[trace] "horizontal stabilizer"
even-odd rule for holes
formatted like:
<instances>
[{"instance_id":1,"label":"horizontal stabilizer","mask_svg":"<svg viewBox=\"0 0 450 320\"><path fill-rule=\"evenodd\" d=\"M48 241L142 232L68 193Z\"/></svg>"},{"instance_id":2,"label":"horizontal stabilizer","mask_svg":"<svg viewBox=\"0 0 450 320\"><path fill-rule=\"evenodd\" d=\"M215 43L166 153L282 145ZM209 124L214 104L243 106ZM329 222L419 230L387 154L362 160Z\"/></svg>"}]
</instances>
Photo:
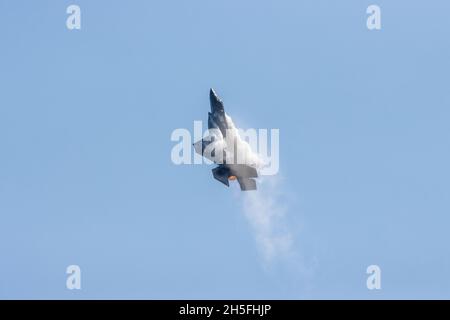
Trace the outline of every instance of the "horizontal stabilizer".
<instances>
[{"instance_id":1,"label":"horizontal stabilizer","mask_svg":"<svg viewBox=\"0 0 450 320\"><path fill-rule=\"evenodd\" d=\"M227 186L229 186L229 182L228 180L230 173L229 169L223 166L220 166L213 169L212 168L213 177L217 180L221 182Z\"/></svg>"},{"instance_id":2,"label":"horizontal stabilizer","mask_svg":"<svg viewBox=\"0 0 450 320\"><path fill-rule=\"evenodd\" d=\"M240 187L242 191L255 190L257 189L255 180L250 178L238 178L238 180Z\"/></svg>"}]
</instances>

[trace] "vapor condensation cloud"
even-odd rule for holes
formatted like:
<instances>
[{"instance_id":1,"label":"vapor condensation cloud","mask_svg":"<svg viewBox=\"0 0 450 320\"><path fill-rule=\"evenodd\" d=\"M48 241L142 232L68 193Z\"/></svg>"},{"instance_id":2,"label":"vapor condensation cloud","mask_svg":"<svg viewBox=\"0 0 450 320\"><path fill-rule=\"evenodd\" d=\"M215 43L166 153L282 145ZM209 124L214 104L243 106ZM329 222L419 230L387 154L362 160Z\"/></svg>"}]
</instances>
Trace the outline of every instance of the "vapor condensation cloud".
<instances>
[{"instance_id":1,"label":"vapor condensation cloud","mask_svg":"<svg viewBox=\"0 0 450 320\"><path fill-rule=\"evenodd\" d=\"M280 182L278 176L267 176L260 179L258 185L258 190L242 193L242 199L243 211L249 223L255 238L256 243L263 257L265 262L269 263L277 259L289 257L293 250L293 236L289 228L286 220L286 216L288 208L281 195Z\"/></svg>"}]
</instances>

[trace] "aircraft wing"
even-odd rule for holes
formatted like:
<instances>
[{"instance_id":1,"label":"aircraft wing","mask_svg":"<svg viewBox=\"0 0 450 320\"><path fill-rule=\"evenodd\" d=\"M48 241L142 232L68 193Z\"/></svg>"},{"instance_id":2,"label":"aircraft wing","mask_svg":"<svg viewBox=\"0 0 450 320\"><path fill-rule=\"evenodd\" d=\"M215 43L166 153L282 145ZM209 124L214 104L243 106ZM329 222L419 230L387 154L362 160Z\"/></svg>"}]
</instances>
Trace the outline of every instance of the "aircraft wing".
<instances>
[{"instance_id":1,"label":"aircraft wing","mask_svg":"<svg viewBox=\"0 0 450 320\"><path fill-rule=\"evenodd\" d=\"M221 165L217 167L213 169L212 168L213 177L217 180L221 182L227 186L229 186L229 182L228 180L230 175L230 171L226 166L222 165Z\"/></svg>"}]
</instances>

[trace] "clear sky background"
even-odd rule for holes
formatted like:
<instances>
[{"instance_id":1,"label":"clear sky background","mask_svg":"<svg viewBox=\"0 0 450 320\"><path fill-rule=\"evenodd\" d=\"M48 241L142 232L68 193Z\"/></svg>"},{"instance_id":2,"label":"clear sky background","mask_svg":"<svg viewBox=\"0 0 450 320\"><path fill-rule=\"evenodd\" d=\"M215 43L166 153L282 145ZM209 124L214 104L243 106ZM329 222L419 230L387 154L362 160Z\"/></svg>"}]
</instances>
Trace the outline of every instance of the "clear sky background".
<instances>
[{"instance_id":1,"label":"clear sky background","mask_svg":"<svg viewBox=\"0 0 450 320\"><path fill-rule=\"evenodd\" d=\"M182 1L0 1L0 298L56 298L60 299L123 298L268 298L272 299L323 298L450 298L450 125L450 40L449 1L317 1L204 0ZM209 108L208 89L214 86L238 127L280 128L280 168L277 200L286 208L284 220L294 238L292 256L265 262L243 210L242 196L235 184L229 189L213 179L208 165L176 166L170 160L172 130L179 128L193 129L193 120L206 120ZM375 3L382 9L382 31L369 31L366 27L366 6ZM382 290L372 292L366 288L366 268L373 263L382 269ZM82 30L69 31L66 27L66 7L72 3L81 6ZM66 266L78 264L82 271L82 290L66 290Z\"/></svg>"}]
</instances>

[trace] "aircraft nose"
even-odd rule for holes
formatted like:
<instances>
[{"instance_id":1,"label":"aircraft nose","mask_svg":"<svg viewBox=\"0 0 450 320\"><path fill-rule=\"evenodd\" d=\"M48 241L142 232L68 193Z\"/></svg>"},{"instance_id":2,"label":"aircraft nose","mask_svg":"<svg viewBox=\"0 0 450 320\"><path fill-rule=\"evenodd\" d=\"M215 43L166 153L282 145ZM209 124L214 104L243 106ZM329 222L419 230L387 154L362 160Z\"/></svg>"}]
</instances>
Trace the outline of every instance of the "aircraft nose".
<instances>
[{"instance_id":1,"label":"aircraft nose","mask_svg":"<svg viewBox=\"0 0 450 320\"><path fill-rule=\"evenodd\" d=\"M210 98L211 110L213 113L217 111L222 112L224 110L222 101L220 99L217 95L215 91L211 87L210 92Z\"/></svg>"},{"instance_id":2,"label":"aircraft nose","mask_svg":"<svg viewBox=\"0 0 450 320\"><path fill-rule=\"evenodd\" d=\"M213 88L210 88L210 97L211 99L215 98L217 101L217 95Z\"/></svg>"}]
</instances>

